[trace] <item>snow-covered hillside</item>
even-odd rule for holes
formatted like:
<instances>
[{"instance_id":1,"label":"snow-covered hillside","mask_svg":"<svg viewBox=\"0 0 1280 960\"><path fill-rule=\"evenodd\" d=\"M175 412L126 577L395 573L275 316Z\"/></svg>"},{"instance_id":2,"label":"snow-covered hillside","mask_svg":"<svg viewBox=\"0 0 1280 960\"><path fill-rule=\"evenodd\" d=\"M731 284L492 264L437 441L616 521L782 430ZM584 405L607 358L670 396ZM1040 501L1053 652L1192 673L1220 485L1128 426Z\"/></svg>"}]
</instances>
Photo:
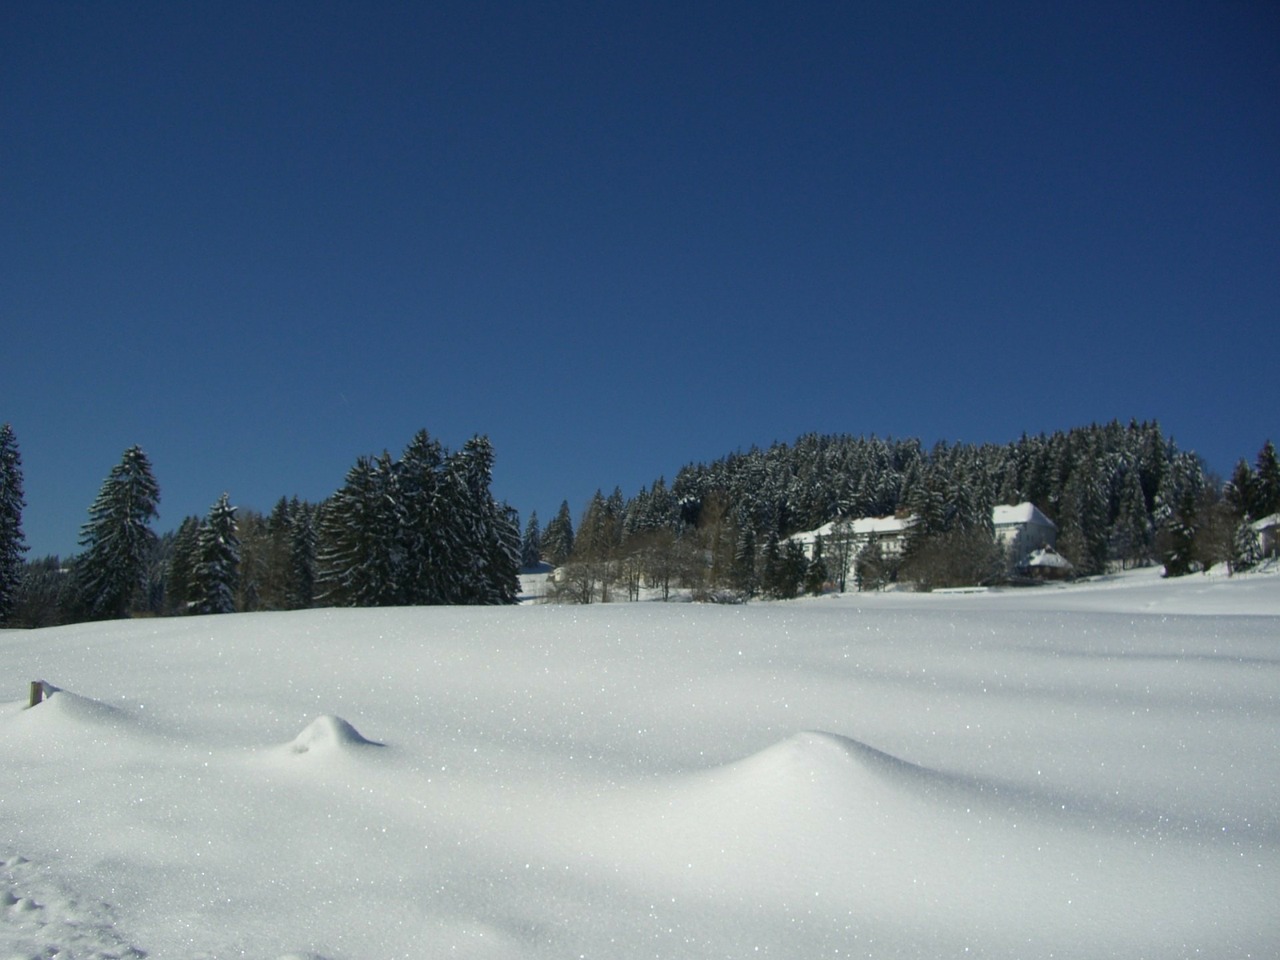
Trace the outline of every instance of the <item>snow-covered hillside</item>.
<instances>
[{"instance_id":1,"label":"snow-covered hillside","mask_svg":"<svg viewBox=\"0 0 1280 960\"><path fill-rule=\"evenodd\" d=\"M119 622L0 634L0 957L284 958L733 957L1266 957L1280 952L1280 576L1160 580L1145 574L1101 584L977 595L860 595L733 607L648 603L615 606L342 610ZM27 682L36 678L61 689L27 710Z\"/></svg>"}]
</instances>

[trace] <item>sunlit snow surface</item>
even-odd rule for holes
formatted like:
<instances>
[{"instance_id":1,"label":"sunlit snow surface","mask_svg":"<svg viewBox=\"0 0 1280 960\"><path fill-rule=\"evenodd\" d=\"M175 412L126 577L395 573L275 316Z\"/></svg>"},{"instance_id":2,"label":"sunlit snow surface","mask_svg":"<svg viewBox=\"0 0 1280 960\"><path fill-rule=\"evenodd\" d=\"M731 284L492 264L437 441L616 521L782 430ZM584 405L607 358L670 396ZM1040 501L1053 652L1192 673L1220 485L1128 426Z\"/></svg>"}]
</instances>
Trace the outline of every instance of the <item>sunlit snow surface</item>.
<instances>
[{"instance_id":1,"label":"sunlit snow surface","mask_svg":"<svg viewBox=\"0 0 1280 960\"><path fill-rule=\"evenodd\" d=\"M187 958L684 957L1272 957L1280 955L1280 575L1162 581L1146 573L1097 584L970 596L859 595L731 607L682 604L310 612L122 622L0 634L0 958ZM40 678L62 689L27 710L28 682Z\"/></svg>"}]
</instances>

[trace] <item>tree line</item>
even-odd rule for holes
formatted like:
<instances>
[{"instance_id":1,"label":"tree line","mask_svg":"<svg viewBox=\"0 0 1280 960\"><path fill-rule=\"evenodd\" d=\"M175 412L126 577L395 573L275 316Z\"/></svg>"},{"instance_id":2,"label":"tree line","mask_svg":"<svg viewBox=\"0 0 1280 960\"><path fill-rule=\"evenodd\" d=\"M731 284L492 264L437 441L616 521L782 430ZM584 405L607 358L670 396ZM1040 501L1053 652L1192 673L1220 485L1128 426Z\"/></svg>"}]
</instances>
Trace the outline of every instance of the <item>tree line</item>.
<instances>
[{"instance_id":1,"label":"tree line","mask_svg":"<svg viewBox=\"0 0 1280 960\"><path fill-rule=\"evenodd\" d=\"M670 485L662 476L628 500L617 489L607 497L597 490L574 529L567 501L544 532L530 521L545 559L561 568L550 589L549 600L587 602L637 595L642 584L666 596L677 586L703 598L790 597L832 581L843 591L845 571L854 569L858 589L874 589L903 579L925 589L995 582L1008 574L1006 559L991 527L995 505L1032 502L1058 526L1058 548L1079 575L1095 575L1110 569L1161 563L1174 576L1226 562L1236 571L1259 561L1252 522L1280 510L1280 472L1273 443L1265 442L1252 466L1242 458L1228 483L1208 475L1198 455L1180 450L1155 422L1110 422L997 444L937 444L927 451L919 440L816 434L683 467ZM914 516L902 554L887 555L875 540L856 546L847 522L860 517ZM834 521L836 526L810 557L791 537Z\"/></svg>"},{"instance_id":2,"label":"tree line","mask_svg":"<svg viewBox=\"0 0 1280 960\"><path fill-rule=\"evenodd\" d=\"M201 517L187 517L174 532L157 537L151 530L160 494L145 453L133 446L109 474L81 532L80 555L24 560L21 460L10 425L0 427L0 624L35 626L121 616L410 604L515 602L519 570L544 562L558 569L549 598L582 603L685 590L700 599L786 598L844 583L847 570L860 590L905 580L925 588L992 582L1007 572L990 524L993 506L1030 501L1058 525L1058 549L1082 576L1159 562L1173 576L1224 564L1244 570L1261 560L1253 522L1280 511L1280 461L1269 439L1251 463L1242 457L1226 482L1209 475L1197 455L1180 450L1155 422L1111 422L994 444L937 444L927 451L919 440L815 434L683 467L669 485L662 476L630 498L596 491L575 526L567 500L544 529L532 513L521 535L517 512L489 494L494 452L486 437L475 437L453 453L420 430L400 456L359 457L339 490L318 505L283 496L268 515L233 507L225 494ZM855 545L848 522L858 517L914 516L903 552L888 555L875 540ZM833 531L808 554L790 537L834 521Z\"/></svg>"},{"instance_id":3,"label":"tree line","mask_svg":"<svg viewBox=\"0 0 1280 960\"><path fill-rule=\"evenodd\" d=\"M0 623L33 627L138 615L216 614L237 611L301 609L316 606L381 606L407 604L510 604L518 599L521 540L517 513L490 494L494 453L488 438L478 435L453 452L420 430L399 458L360 456L335 494L318 504L282 497L268 516L234 507L224 493L203 517L186 517L175 531L157 537L150 525L157 516L160 491L147 456L137 445L128 449L104 481L79 537L80 553L64 561L52 556L25 563L21 521L23 498L20 455L10 426L0 431Z\"/></svg>"}]
</instances>

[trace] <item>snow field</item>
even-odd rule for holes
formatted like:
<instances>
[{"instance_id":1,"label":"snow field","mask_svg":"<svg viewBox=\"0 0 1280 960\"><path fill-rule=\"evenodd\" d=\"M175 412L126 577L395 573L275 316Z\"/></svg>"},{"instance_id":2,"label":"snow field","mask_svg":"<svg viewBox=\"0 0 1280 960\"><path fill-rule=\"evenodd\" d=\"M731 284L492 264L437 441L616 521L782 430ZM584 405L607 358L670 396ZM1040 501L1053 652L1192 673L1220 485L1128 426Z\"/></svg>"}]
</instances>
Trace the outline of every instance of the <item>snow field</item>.
<instances>
[{"instance_id":1,"label":"snow field","mask_svg":"<svg viewBox=\"0 0 1280 960\"><path fill-rule=\"evenodd\" d=\"M1280 577L1163 581L1140 575L1091 586L979 595L843 597L727 608L655 603L577 608L334 610L96 624L0 635L0 658L13 700L0 704L0 957L370 957L1184 957L1264 957L1280 952L1280 615ZM26 681L42 677L62 689L26 710Z\"/></svg>"}]
</instances>

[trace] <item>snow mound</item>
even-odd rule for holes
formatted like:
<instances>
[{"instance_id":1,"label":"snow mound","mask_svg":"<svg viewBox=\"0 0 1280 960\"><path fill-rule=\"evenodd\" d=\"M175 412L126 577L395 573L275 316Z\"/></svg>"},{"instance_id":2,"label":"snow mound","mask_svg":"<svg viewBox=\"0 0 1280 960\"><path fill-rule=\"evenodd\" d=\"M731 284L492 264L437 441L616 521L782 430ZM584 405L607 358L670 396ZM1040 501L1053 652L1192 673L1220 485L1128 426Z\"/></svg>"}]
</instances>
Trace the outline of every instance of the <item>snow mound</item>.
<instances>
[{"instance_id":1,"label":"snow mound","mask_svg":"<svg viewBox=\"0 0 1280 960\"><path fill-rule=\"evenodd\" d=\"M571 813L580 848L603 860L608 846L643 872L664 875L672 872L718 876L725 883L744 872L773 875L789 872L821 878L835 888L849 883L850 870L884 864L899 835L918 837L951 820L958 796L968 793L966 785L847 737L822 731L802 731L745 758L711 769L617 791L594 809Z\"/></svg>"},{"instance_id":2,"label":"snow mound","mask_svg":"<svg viewBox=\"0 0 1280 960\"><path fill-rule=\"evenodd\" d=\"M322 715L309 724L288 746L289 753L301 755L311 753L323 754L340 753L383 744L368 739L361 735L354 726L343 718L331 715Z\"/></svg>"},{"instance_id":3,"label":"snow mound","mask_svg":"<svg viewBox=\"0 0 1280 960\"><path fill-rule=\"evenodd\" d=\"M11 731L17 734L25 734L51 746L56 743L69 744L86 740L104 744L132 739L146 739L155 735L131 713L107 703L46 684L44 700L34 706L25 707L10 715Z\"/></svg>"},{"instance_id":4,"label":"snow mound","mask_svg":"<svg viewBox=\"0 0 1280 960\"><path fill-rule=\"evenodd\" d=\"M802 731L754 755L720 768L721 775L726 776L739 788L757 792L780 790L788 792L838 791L843 799L850 799L847 795L891 782L905 789L942 780L942 775L906 761L852 738L822 731Z\"/></svg>"},{"instance_id":5,"label":"snow mound","mask_svg":"<svg viewBox=\"0 0 1280 960\"><path fill-rule=\"evenodd\" d=\"M931 806L950 790L946 775L916 765L854 739L823 731L803 731L741 760L689 777L680 793L680 803L688 809L707 812L706 828L719 832L727 825L758 833L800 827L825 831L856 821L879 820L886 812L905 813L904 807Z\"/></svg>"}]
</instances>

